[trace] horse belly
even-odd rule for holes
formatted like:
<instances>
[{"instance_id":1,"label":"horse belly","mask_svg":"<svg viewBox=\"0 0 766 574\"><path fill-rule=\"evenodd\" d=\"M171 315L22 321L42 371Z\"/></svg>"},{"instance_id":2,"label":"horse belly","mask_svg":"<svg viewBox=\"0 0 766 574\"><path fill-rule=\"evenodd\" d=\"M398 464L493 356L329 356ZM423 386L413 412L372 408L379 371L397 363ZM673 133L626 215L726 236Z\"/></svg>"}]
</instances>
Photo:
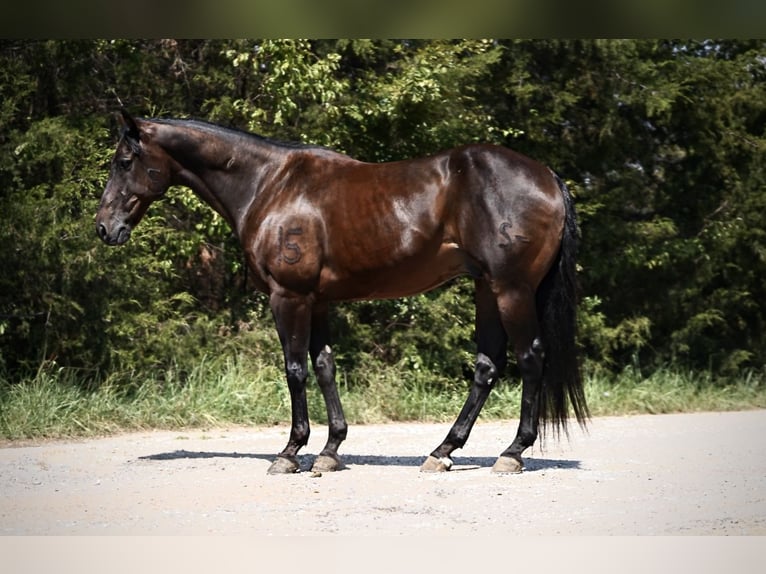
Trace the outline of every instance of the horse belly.
<instances>
[{"instance_id":1,"label":"horse belly","mask_svg":"<svg viewBox=\"0 0 766 574\"><path fill-rule=\"evenodd\" d=\"M457 276L474 273L475 267L465 252L455 243L443 243L434 251L409 257L388 266L377 269L349 275L342 275L329 268L324 271L320 282L320 295L323 299L337 300L388 299L419 294L435 288Z\"/></svg>"}]
</instances>

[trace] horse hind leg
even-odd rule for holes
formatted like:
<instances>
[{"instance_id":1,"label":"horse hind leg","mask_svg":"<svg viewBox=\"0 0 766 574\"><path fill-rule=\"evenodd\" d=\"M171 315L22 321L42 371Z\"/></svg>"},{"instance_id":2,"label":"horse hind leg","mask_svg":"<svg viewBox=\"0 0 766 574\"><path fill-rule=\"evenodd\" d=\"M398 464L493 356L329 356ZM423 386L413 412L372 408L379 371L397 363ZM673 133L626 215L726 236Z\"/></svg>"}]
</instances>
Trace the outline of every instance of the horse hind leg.
<instances>
[{"instance_id":1,"label":"horse hind leg","mask_svg":"<svg viewBox=\"0 0 766 574\"><path fill-rule=\"evenodd\" d=\"M429 456L420 468L421 472L440 472L450 470L453 463L451 453L455 450L463 447L491 390L503 372L507 361L507 336L498 309L494 293L484 279L476 279L476 321L475 325L477 348L477 356L473 382L466 401L457 419L444 440Z\"/></svg>"},{"instance_id":2,"label":"horse hind leg","mask_svg":"<svg viewBox=\"0 0 766 574\"><path fill-rule=\"evenodd\" d=\"M522 453L537 440L540 415L540 402L544 360L544 351L540 336L534 294L527 289L517 289L499 297L498 304L505 329L511 340L522 379L522 390L520 420L517 433L511 445L500 454L491 471L498 473L520 473L523 468Z\"/></svg>"}]
</instances>

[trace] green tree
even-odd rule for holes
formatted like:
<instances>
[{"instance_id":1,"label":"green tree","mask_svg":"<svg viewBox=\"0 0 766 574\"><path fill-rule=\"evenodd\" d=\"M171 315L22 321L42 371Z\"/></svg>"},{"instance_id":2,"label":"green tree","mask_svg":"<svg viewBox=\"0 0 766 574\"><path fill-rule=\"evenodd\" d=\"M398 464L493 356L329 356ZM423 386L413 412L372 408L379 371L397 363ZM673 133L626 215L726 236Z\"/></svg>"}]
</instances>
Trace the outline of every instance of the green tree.
<instances>
[{"instance_id":1,"label":"green tree","mask_svg":"<svg viewBox=\"0 0 766 574\"><path fill-rule=\"evenodd\" d=\"M764 274L761 231L766 223L758 207L763 197L764 95L764 42L666 41L655 40L510 42L496 78L505 89L489 93L509 132L508 144L548 162L570 181L576 194L583 232L582 253L585 342L594 361L619 366L640 358L643 363L681 361L695 367L734 372L738 366L763 366L762 284L754 278Z\"/></svg>"},{"instance_id":2,"label":"green tree","mask_svg":"<svg viewBox=\"0 0 766 574\"><path fill-rule=\"evenodd\" d=\"M231 333L272 330L264 297L251 296L239 247L225 223L187 189L170 190L168 200L155 205L127 247L111 250L100 244L92 230L98 199L105 182L118 128L112 118L120 100L139 116L199 117L273 137L328 145L367 161L383 161L423 155L471 141L502 143L552 166L569 184L575 195L581 223L582 347L593 366L619 370L629 363L648 369L672 363L729 375L766 364L763 300L766 252L763 168L766 131L766 51L764 41L606 40L163 40L0 41L0 239L4 246L0 282L0 364L7 372L54 364L98 371L170 368L232 343ZM353 366L358 358L457 377L473 360L471 282L463 279L443 290L399 301L363 302L341 305L334 325L343 366Z\"/></svg>"}]
</instances>

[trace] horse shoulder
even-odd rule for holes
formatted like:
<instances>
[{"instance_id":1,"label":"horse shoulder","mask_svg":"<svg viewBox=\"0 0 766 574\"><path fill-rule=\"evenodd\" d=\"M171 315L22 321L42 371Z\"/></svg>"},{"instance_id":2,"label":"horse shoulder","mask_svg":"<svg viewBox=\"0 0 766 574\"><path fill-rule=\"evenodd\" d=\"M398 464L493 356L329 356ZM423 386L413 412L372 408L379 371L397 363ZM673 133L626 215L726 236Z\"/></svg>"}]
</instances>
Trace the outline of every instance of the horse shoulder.
<instances>
[{"instance_id":1,"label":"horse shoulder","mask_svg":"<svg viewBox=\"0 0 766 574\"><path fill-rule=\"evenodd\" d=\"M316 210L305 205L295 206L288 206L282 209L273 209L258 217L249 218L248 225L243 234L242 242L250 267L257 273L256 282L269 291L285 290L297 293L307 293L316 290L318 284L324 257L324 225Z\"/></svg>"}]
</instances>

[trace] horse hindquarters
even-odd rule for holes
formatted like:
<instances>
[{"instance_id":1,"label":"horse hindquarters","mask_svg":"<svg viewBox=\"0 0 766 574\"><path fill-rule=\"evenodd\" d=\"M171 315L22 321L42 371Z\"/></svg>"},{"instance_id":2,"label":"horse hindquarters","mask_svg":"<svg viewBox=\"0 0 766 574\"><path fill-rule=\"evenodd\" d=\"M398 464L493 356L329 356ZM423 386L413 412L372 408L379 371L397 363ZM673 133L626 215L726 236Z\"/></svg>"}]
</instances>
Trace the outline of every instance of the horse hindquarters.
<instances>
[{"instance_id":1,"label":"horse hindquarters","mask_svg":"<svg viewBox=\"0 0 766 574\"><path fill-rule=\"evenodd\" d=\"M583 420L585 408L574 343L576 300L574 289L576 226L571 198L562 182L545 167L512 152L474 154L471 164L478 171L462 175L462 184L469 189L462 194L467 199L462 211L463 247L483 266L483 279L477 282L477 333L478 352L474 383L464 407L446 439L431 455L422 470L449 470L451 451L463 446L496 377L497 366L505 363L504 346L509 340L522 375L522 400L519 427L514 441L500 456L493 469L497 472L519 472L522 467L521 453L536 441L539 423L554 422L557 426L565 424L569 402L573 404L578 420ZM482 227L464 224L482 220ZM503 354L497 350L502 344Z\"/></svg>"}]
</instances>

